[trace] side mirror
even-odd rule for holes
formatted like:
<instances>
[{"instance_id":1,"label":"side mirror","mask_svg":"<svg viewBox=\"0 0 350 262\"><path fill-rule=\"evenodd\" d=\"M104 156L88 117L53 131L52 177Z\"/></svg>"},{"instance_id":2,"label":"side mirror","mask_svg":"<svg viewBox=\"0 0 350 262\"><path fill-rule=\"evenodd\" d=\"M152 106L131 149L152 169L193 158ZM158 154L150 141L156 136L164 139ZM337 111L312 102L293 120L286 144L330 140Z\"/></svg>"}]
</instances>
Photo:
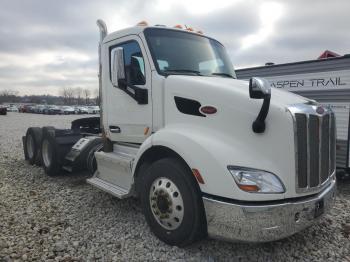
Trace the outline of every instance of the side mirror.
<instances>
[{"instance_id":1,"label":"side mirror","mask_svg":"<svg viewBox=\"0 0 350 262\"><path fill-rule=\"evenodd\" d=\"M271 96L271 87L269 81L263 78L253 77L252 77L249 82L249 93L251 98L256 99L263 99Z\"/></svg>"},{"instance_id":2,"label":"side mirror","mask_svg":"<svg viewBox=\"0 0 350 262\"><path fill-rule=\"evenodd\" d=\"M125 68L124 55L124 51L123 47L117 47L115 51L112 58L111 78L113 86L119 87L122 88L126 88L127 83L126 79Z\"/></svg>"},{"instance_id":3,"label":"side mirror","mask_svg":"<svg viewBox=\"0 0 350 262\"><path fill-rule=\"evenodd\" d=\"M255 121L253 122L252 127L253 132L258 133L263 133L265 130L266 125L265 124L265 120L267 116L269 110L271 94L271 88L270 84L267 79L254 77L250 79L249 84L249 94L251 98L256 99L264 99L262 106L258 115Z\"/></svg>"},{"instance_id":4,"label":"side mirror","mask_svg":"<svg viewBox=\"0 0 350 262\"><path fill-rule=\"evenodd\" d=\"M147 89L138 87L128 83L126 75L124 55L124 51L123 47L117 47L113 53L111 69L111 81L113 86L121 89L128 94L138 102L138 104L148 104L148 91Z\"/></svg>"}]
</instances>

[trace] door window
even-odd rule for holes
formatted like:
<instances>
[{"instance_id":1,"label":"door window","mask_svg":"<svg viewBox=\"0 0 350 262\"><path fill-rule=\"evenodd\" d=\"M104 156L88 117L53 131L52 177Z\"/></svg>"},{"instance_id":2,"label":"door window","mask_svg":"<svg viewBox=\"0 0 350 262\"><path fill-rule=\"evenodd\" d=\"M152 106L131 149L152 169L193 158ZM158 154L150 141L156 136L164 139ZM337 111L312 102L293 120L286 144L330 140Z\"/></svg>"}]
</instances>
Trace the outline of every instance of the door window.
<instances>
[{"instance_id":1,"label":"door window","mask_svg":"<svg viewBox=\"0 0 350 262\"><path fill-rule=\"evenodd\" d=\"M139 44L135 41L129 41L112 47L110 55L111 59L112 58L117 47L123 47L124 51L125 71L128 85L143 85L146 83L145 74L145 70L144 61L141 50ZM110 70L112 66L112 61L110 61Z\"/></svg>"}]
</instances>

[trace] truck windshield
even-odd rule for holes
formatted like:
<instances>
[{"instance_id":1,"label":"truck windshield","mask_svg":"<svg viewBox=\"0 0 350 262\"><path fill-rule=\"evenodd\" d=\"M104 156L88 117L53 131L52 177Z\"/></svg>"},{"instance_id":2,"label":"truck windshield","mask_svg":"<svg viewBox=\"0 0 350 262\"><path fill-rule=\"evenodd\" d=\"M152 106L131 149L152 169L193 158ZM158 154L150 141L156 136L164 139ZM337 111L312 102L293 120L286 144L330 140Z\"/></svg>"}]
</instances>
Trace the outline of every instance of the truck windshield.
<instances>
[{"instance_id":1,"label":"truck windshield","mask_svg":"<svg viewBox=\"0 0 350 262\"><path fill-rule=\"evenodd\" d=\"M183 31L173 30L159 28L147 28L144 32L145 36L158 72L163 75L176 74L183 74L207 76L218 76L236 78L232 64L223 46L218 41L199 35Z\"/></svg>"}]
</instances>

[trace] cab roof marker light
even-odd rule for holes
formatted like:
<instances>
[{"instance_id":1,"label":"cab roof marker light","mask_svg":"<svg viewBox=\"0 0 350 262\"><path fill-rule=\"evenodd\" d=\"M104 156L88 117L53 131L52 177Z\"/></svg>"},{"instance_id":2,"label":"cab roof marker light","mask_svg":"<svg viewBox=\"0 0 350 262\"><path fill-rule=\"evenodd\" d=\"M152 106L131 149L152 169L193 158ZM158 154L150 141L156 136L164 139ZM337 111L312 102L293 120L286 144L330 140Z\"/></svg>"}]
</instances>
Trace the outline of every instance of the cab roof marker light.
<instances>
[{"instance_id":1,"label":"cab roof marker light","mask_svg":"<svg viewBox=\"0 0 350 262\"><path fill-rule=\"evenodd\" d=\"M178 24L174 26L174 28L183 29L183 26L179 24Z\"/></svg>"},{"instance_id":2,"label":"cab roof marker light","mask_svg":"<svg viewBox=\"0 0 350 262\"><path fill-rule=\"evenodd\" d=\"M137 23L137 26L148 26L148 23L145 21L139 21L141 22Z\"/></svg>"}]
</instances>

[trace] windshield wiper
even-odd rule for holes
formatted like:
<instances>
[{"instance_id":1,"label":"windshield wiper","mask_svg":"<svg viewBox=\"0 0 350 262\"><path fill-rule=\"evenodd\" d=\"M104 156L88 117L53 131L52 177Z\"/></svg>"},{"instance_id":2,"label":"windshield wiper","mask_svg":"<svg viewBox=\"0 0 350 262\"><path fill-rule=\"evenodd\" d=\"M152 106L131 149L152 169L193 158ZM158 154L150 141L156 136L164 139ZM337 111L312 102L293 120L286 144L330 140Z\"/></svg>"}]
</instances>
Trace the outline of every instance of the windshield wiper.
<instances>
[{"instance_id":1,"label":"windshield wiper","mask_svg":"<svg viewBox=\"0 0 350 262\"><path fill-rule=\"evenodd\" d=\"M203 75L198 71L193 70L181 69L172 69L170 70L164 70L163 72L169 75L170 74L192 74L190 75L194 74L199 76Z\"/></svg>"},{"instance_id":2,"label":"windshield wiper","mask_svg":"<svg viewBox=\"0 0 350 262\"><path fill-rule=\"evenodd\" d=\"M234 78L233 76L227 73L212 73L211 75L225 76L227 77Z\"/></svg>"}]
</instances>

